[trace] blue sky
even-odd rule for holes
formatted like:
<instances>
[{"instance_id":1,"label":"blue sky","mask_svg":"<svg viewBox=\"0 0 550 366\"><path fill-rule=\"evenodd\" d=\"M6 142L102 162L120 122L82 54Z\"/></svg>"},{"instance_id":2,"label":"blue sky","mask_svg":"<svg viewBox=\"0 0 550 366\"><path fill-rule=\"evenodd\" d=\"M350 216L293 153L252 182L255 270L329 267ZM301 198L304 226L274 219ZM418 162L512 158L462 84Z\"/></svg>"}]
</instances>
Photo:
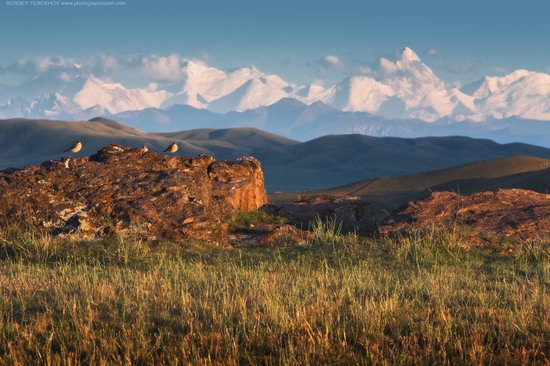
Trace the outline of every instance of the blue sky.
<instances>
[{"instance_id":1,"label":"blue sky","mask_svg":"<svg viewBox=\"0 0 550 366\"><path fill-rule=\"evenodd\" d=\"M0 64L6 66L20 59L50 56L84 59L93 55L110 55L116 57L128 57L138 54L170 55L176 53L185 57L205 58L209 64L225 69L246 65L254 65L263 70L279 74L286 79L298 82L308 82L318 77L318 61L329 54L339 57L345 65L328 71L326 77L336 79L353 72L355 68L374 61L381 56L393 55L406 46L410 47L445 81L471 82L486 74L497 75L519 68L546 72L550 71L550 0L505 1L391 0L361 1L265 0L203 0L199 1L157 0L127 0L127 5L118 7L9 6L4 0L0 4Z\"/></svg>"}]
</instances>

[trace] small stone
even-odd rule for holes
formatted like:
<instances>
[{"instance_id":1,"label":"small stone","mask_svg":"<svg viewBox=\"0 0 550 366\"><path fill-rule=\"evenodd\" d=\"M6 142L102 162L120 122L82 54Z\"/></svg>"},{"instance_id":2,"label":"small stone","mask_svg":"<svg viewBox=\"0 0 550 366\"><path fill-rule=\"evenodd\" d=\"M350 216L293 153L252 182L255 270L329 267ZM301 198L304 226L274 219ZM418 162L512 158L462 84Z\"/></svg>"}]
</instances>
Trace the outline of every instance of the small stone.
<instances>
[{"instance_id":1,"label":"small stone","mask_svg":"<svg viewBox=\"0 0 550 366\"><path fill-rule=\"evenodd\" d=\"M188 224L192 223L196 220L194 218L190 217L186 218L183 221L184 226L186 224Z\"/></svg>"}]
</instances>

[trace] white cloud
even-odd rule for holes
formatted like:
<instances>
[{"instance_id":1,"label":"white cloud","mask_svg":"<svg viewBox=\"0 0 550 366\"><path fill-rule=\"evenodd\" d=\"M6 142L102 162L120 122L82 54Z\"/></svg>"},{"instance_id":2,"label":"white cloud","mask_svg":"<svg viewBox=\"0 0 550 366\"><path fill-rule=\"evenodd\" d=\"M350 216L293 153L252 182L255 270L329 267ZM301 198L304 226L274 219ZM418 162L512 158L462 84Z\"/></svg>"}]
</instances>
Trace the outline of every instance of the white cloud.
<instances>
[{"instance_id":1,"label":"white cloud","mask_svg":"<svg viewBox=\"0 0 550 366\"><path fill-rule=\"evenodd\" d=\"M332 69L345 69L345 64L338 56L334 55L327 55L316 61L307 61L306 65L314 70L315 74L318 78L322 78L326 76L327 72Z\"/></svg>"},{"instance_id":2,"label":"white cloud","mask_svg":"<svg viewBox=\"0 0 550 366\"><path fill-rule=\"evenodd\" d=\"M114 57L112 56L100 55L95 63L105 72L111 71L117 67L118 67L118 60Z\"/></svg>"},{"instance_id":3,"label":"white cloud","mask_svg":"<svg viewBox=\"0 0 550 366\"><path fill-rule=\"evenodd\" d=\"M59 74L59 78L64 81L67 82L68 82L72 80L72 76L68 73L66 72L62 72Z\"/></svg>"},{"instance_id":4,"label":"white cloud","mask_svg":"<svg viewBox=\"0 0 550 366\"><path fill-rule=\"evenodd\" d=\"M150 92L153 92L158 90L159 88L159 84L154 82L150 82L147 86L146 90Z\"/></svg>"},{"instance_id":5,"label":"white cloud","mask_svg":"<svg viewBox=\"0 0 550 366\"><path fill-rule=\"evenodd\" d=\"M144 72L150 77L155 80L164 81L176 81L181 79L182 75L182 61L179 55L174 54L169 56L148 56L142 59L142 67Z\"/></svg>"},{"instance_id":6,"label":"white cloud","mask_svg":"<svg viewBox=\"0 0 550 366\"><path fill-rule=\"evenodd\" d=\"M320 60L320 65L325 68L341 68L345 67L345 65L343 61L337 56L333 55L327 55Z\"/></svg>"},{"instance_id":7,"label":"white cloud","mask_svg":"<svg viewBox=\"0 0 550 366\"><path fill-rule=\"evenodd\" d=\"M429 56L434 57L438 57L439 55L438 51L434 48L429 48L426 52Z\"/></svg>"},{"instance_id":8,"label":"white cloud","mask_svg":"<svg viewBox=\"0 0 550 366\"><path fill-rule=\"evenodd\" d=\"M53 64L53 62L51 58L49 57L42 57L44 58L40 58L35 61L36 69L41 72L45 71L50 68Z\"/></svg>"},{"instance_id":9,"label":"white cloud","mask_svg":"<svg viewBox=\"0 0 550 366\"><path fill-rule=\"evenodd\" d=\"M55 57L49 56L30 59L21 59L4 67L0 67L0 73L11 73L30 77L34 77L37 74L42 74L51 73L60 79L66 81L71 81L76 75L85 76L92 74L100 76L109 76L119 65L119 61L115 57L107 55L94 55L85 59L79 60L61 57Z\"/></svg>"},{"instance_id":10,"label":"white cloud","mask_svg":"<svg viewBox=\"0 0 550 366\"><path fill-rule=\"evenodd\" d=\"M74 67L74 61L60 57L52 57L49 56L45 57L38 57L33 59L29 59L25 58L19 60L4 67L0 67L0 72L9 73L13 73L25 75L26 74L32 75L33 74L45 72L53 68L65 68Z\"/></svg>"},{"instance_id":11,"label":"white cloud","mask_svg":"<svg viewBox=\"0 0 550 366\"><path fill-rule=\"evenodd\" d=\"M360 65L356 67L357 73L364 75L370 75L373 73L373 69L371 66L365 65Z\"/></svg>"},{"instance_id":12,"label":"white cloud","mask_svg":"<svg viewBox=\"0 0 550 366\"><path fill-rule=\"evenodd\" d=\"M210 54L208 52L204 52L197 58L204 62L208 62L211 58Z\"/></svg>"}]
</instances>

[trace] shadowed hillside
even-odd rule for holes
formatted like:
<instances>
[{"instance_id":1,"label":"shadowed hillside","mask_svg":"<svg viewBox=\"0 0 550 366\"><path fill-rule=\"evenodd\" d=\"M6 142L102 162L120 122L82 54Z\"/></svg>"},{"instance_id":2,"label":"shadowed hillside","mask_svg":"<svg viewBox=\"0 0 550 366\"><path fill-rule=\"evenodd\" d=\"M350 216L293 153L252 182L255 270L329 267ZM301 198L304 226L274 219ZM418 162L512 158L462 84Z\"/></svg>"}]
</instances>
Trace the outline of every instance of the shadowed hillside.
<instances>
[{"instance_id":1,"label":"shadowed hillside","mask_svg":"<svg viewBox=\"0 0 550 366\"><path fill-rule=\"evenodd\" d=\"M471 190L477 190L473 183L482 180L488 182L495 178L499 178L503 181L515 174L545 170L550 167L550 160L526 156L518 156L493 160L485 160L440 170L400 177L388 177L354 183L326 191L339 195L343 194L364 196L369 195L382 195L407 191L419 191L435 187L441 187L445 186L453 190L460 191L462 187L460 183L470 181Z\"/></svg>"},{"instance_id":2,"label":"shadowed hillside","mask_svg":"<svg viewBox=\"0 0 550 366\"><path fill-rule=\"evenodd\" d=\"M550 158L549 149L518 143L501 145L491 141L454 136L448 137L429 137L413 139L385 137L383 138L360 135L335 135L327 136L304 143L289 146L284 153L268 157L270 169L266 169L266 176L273 189L280 191L288 191L296 189L300 186L306 190L341 185L354 181L387 176L399 176L445 168L475 161L522 155ZM301 185L294 184L287 178L290 171L294 180ZM502 167L504 172L508 168ZM461 173L456 173L459 178Z\"/></svg>"},{"instance_id":3,"label":"shadowed hillside","mask_svg":"<svg viewBox=\"0 0 550 366\"><path fill-rule=\"evenodd\" d=\"M146 133L118 122L99 118L88 121L78 121L74 122L43 120L14 119L0 121L0 168L15 167L21 167L30 164L38 164L45 160L56 159L69 155L62 152L77 139L82 140L84 146L78 156L90 155L108 144L114 143L137 147L147 144L151 150L163 151L172 142L176 142L181 146L177 155L196 155L200 153L205 153L224 158L231 158L254 153L257 148L276 149L280 146L284 146L295 143L291 140L255 129L250 128L223 130L204 129L165 134Z\"/></svg>"},{"instance_id":4,"label":"shadowed hillside","mask_svg":"<svg viewBox=\"0 0 550 366\"><path fill-rule=\"evenodd\" d=\"M433 191L451 191L463 194L494 190L501 188L520 188L532 190L543 193L550 191L550 160L546 159L527 156L517 156L492 160L485 160L444 169L411 175L395 177L384 177L361 181L339 187L312 192L338 196L360 196L386 210L392 210L410 201L426 197ZM288 202L294 200L298 194L272 194L271 200L278 202Z\"/></svg>"},{"instance_id":5,"label":"shadowed hillside","mask_svg":"<svg viewBox=\"0 0 550 366\"><path fill-rule=\"evenodd\" d=\"M13 119L0 121L0 168L18 167L67 156L63 151L77 139L81 139L85 146L78 156L88 155L113 142L136 147L147 144L151 150L161 151L173 141L181 145L177 155L196 155L200 153L207 153L219 159L233 159L243 155L253 155L262 161L268 191L302 191L328 188L379 177L401 176L436 170L484 159L494 159L513 156L530 156L550 159L550 149L520 143L499 144L492 141L455 136L447 137L401 138L358 135L332 135L301 143L253 128L221 129L201 129L170 133L146 133L114 121L102 119L72 122L40 120ZM517 174L534 169L516 170L512 167L502 166L501 170ZM457 172L453 179L462 179L470 177L466 172ZM472 171L485 170L484 166L472 166ZM441 178L431 185L444 183L450 180Z\"/></svg>"},{"instance_id":6,"label":"shadowed hillside","mask_svg":"<svg viewBox=\"0 0 550 366\"><path fill-rule=\"evenodd\" d=\"M175 141L186 141L200 149L206 150L211 154L228 159L236 158L244 154L257 155L259 151L265 151L266 155L277 153L282 153L287 147L298 143L299 142L281 136L253 128L237 128L233 129L199 129L169 133L150 134Z\"/></svg>"}]
</instances>

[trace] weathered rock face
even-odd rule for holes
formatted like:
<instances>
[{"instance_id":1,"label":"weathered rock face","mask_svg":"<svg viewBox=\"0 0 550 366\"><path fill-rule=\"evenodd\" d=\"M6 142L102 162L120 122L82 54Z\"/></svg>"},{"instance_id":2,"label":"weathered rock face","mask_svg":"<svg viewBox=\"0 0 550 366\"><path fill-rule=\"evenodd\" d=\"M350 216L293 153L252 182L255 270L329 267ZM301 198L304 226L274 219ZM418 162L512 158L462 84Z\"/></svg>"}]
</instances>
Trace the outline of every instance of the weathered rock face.
<instances>
[{"instance_id":1,"label":"weathered rock face","mask_svg":"<svg viewBox=\"0 0 550 366\"><path fill-rule=\"evenodd\" d=\"M76 239L90 239L118 233L122 235L137 234L148 239L162 239L177 240L197 239L223 244L227 244L227 225L223 223L238 210L248 211L257 209L267 202L261 165L256 159L248 157L235 161L215 161L211 156L201 155L196 158L180 158L117 145L110 145L90 157L76 158L46 162L39 166L30 166L21 170L0 173L0 213L6 224L16 225L24 222L38 229Z\"/></svg>"},{"instance_id":2,"label":"weathered rock face","mask_svg":"<svg viewBox=\"0 0 550 366\"><path fill-rule=\"evenodd\" d=\"M226 199L236 208L241 211L252 211L256 210L267 203L267 196L265 190L263 173L258 160L252 157L244 157L237 161L218 161L208 166L208 175L212 183L213 192L213 196Z\"/></svg>"},{"instance_id":3,"label":"weathered rock face","mask_svg":"<svg viewBox=\"0 0 550 366\"><path fill-rule=\"evenodd\" d=\"M404 209L394 215L380 228L381 234L404 233L419 229L429 229L433 227L443 227L455 224L462 225L473 236L469 237L473 243L485 242L507 238L517 241L525 241L550 240L550 195L519 189L503 189L495 192L485 192L464 196L449 192L435 192L429 197L423 200L412 202Z\"/></svg>"},{"instance_id":4,"label":"weathered rock face","mask_svg":"<svg viewBox=\"0 0 550 366\"><path fill-rule=\"evenodd\" d=\"M358 197L349 196L347 197L342 197L323 195L312 195L308 196L299 196L295 202L289 204L275 205L266 205L262 209L274 215L285 217L291 222L300 226L305 229L311 228L318 218L323 222L327 220L336 220L336 223L345 231L356 231L363 234L372 232L376 230L377 224L375 215L369 204L363 201Z\"/></svg>"}]
</instances>

